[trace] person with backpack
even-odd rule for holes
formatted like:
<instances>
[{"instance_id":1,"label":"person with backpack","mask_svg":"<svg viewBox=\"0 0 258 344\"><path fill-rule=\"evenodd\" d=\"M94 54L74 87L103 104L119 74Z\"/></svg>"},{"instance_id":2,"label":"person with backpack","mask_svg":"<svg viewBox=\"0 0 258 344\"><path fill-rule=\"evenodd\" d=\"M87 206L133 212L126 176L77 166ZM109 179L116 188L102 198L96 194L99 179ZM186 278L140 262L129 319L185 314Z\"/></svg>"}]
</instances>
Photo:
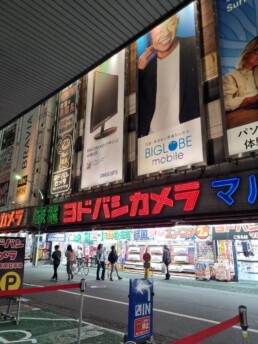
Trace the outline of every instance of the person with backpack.
<instances>
[{"instance_id":1,"label":"person with backpack","mask_svg":"<svg viewBox=\"0 0 258 344\"><path fill-rule=\"evenodd\" d=\"M50 278L57 281L58 279L57 270L60 264L61 260L61 251L59 249L59 245L56 245L54 246L55 250L52 254L53 263L54 273L52 277Z\"/></svg>"},{"instance_id":2,"label":"person with backpack","mask_svg":"<svg viewBox=\"0 0 258 344\"><path fill-rule=\"evenodd\" d=\"M163 263L165 264L166 268L166 272L165 279L168 280L170 279L169 269L169 265L171 262L171 260L170 251L167 245L164 245L163 250Z\"/></svg>"},{"instance_id":3,"label":"person with backpack","mask_svg":"<svg viewBox=\"0 0 258 344\"><path fill-rule=\"evenodd\" d=\"M116 251L114 246L115 245L111 246L111 250L108 257L108 261L110 262L111 266L110 277L110 281L113 281L112 274L114 270L115 269L118 279L120 280L123 278L119 276L117 265L118 256Z\"/></svg>"}]
</instances>

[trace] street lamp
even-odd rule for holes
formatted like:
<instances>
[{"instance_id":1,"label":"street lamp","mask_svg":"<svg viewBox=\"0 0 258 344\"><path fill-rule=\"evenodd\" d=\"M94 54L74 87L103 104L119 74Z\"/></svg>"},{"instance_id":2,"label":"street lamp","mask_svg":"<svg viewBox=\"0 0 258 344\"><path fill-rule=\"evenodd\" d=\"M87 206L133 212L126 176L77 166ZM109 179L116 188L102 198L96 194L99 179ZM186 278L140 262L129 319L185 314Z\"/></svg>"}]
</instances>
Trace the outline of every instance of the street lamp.
<instances>
[{"instance_id":1,"label":"street lamp","mask_svg":"<svg viewBox=\"0 0 258 344\"><path fill-rule=\"evenodd\" d=\"M26 183L27 182L33 186L38 192L40 196L41 201L41 205L44 205L45 198L43 193L33 182L28 179L26 179ZM16 176L14 176L16 180L21 180L23 177L17 174L14 175Z\"/></svg>"},{"instance_id":2,"label":"street lamp","mask_svg":"<svg viewBox=\"0 0 258 344\"><path fill-rule=\"evenodd\" d=\"M36 243L34 238L34 242L33 257L32 262L33 266L35 267L37 266L38 258L38 251L39 243L41 228L41 224L39 224L38 227L38 232L37 241ZM28 179L26 179L26 183L27 182L33 186L38 192L40 196L41 206L43 207L45 203L45 197L43 193L33 182ZM14 176L16 180L21 180L22 178L23 177L17 174ZM35 260L34 258L35 255Z\"/></svg>"}]
</instances>

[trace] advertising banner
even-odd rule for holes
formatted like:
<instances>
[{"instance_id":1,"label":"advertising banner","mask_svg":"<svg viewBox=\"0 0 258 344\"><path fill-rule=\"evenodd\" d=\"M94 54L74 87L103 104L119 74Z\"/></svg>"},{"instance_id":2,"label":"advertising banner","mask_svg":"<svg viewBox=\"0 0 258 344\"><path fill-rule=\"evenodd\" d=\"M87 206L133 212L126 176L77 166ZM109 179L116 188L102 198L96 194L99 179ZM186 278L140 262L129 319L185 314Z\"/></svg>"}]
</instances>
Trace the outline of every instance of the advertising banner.
<instances>
[{"instance_id":1,"label":"advertising banner","mask_svg":"<svg viewBox=\"0 0 258 344\"><path fill-rule=\"evenodd\" d=\"M54 156L52 168L51 194L67 193L70 189L71 183L71 172L73 149L74 129L77 113L78 82L77 81L70 85L60 92L59 99L59 104L57 122L57 128L55 146Z\"/></svg>"},{"instance_id":2,"label":"advertising banner","mask_svg":"<svg viewBox=\"0 0 258 344\"><path fill-rule=\"evenodd\" d=\"M199 90L200 81L199 74L195 14L195 2L193 2L142 37L137 42L138 68L138 176L204 162L201 123L200 97Z\"/></svg>"},{"instance_id":3,"label":"advertising banner","mask_svg":"<svg viewBox=\"0 0 258 344\"><path fill-rule=\"evenodd\" d=\"M152 337L153 327L153 282L149 279L135 279L130 281L129 300L128 330L128 341L138 341Z\"/></svg>"},{"instance_id":4,"label":"advertising banner","mask_svg":"<svg viewBox=\"0 0 258 344\"><path fill-rule=\"evenodd\" d=\"M17 181L17 187L13 196L13 201L21 203L29 201L31 185L32 180L33 182L34 167L35 153L38 133L39 115L40 109L41 108L37 107L22 117L21 133L21 137L18 150L18 155L19 159L17 159L16 164L16 173L22 178Z\"/></svg>"},{"instance_id":5,"label":"advertising banner","mask_svg":"<svg viewBox=\"0 0 258 344\"><path fill-rule=\"evenodd\" d=\"M25 247L26 239L24 238L0 237L0 291L11 290L17 290L22 288L23 279L24 273L24 267Z\"/></svg>"},{"instance_id":6,"label":"advertising banner","mask_svg":"<svg viewBox=\"0 0 258 344\"><path fill-rule=\"evenodd\" d=\"M220 64L222 79L225 112L227 131L229 155L236 155L253 151L258 150L258 45L258 2L255 0L235 1L229 0L216 0L217 12L217 22L219 42Z\"/></svg>"},{"instance_id":7,"label":"advertising banner","mask_svg":"<svg viewBox=\"0 0 258 344\"><path fill-rule=\"evenodd\" d=\"M86 111L86 119L84 140L83 163L81 184L81 188L88 188L94 186L123 180L123 152L124 130L124 97L125 51L123 50L115 55L88 74L87 98Z\"/></svg>"},{"instance_id":8,"label":"advertising banner","mask_svg":"<svg viewBox=\"0 0 258 344\"><path fill-rule=\"evenodd\" d=\"M0 145L0 167L1 165L0 174L0 206L4 206L7 202L10 179L11 170L13 154L15 140L17 123L15 122L8 126L2 130Z\"/></svg>"}]
</instances>

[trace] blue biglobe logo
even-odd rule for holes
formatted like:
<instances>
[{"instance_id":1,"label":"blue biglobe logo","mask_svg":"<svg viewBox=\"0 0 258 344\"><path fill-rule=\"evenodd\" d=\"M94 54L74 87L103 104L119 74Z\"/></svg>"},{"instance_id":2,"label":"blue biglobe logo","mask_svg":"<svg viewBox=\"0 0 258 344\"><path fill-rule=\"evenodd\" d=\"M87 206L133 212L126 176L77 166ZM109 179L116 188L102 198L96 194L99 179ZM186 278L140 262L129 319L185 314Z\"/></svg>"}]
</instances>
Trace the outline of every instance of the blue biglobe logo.
<instances>
[{"instance_id":1,"label":"blue biglobe logo","mask_svg":"<svg viewBox=\"0 0 258 344\"><path fill-rule=\"evenodd\" d=\"M177 141L174 141L174 140L170 142L168 146L169 150L171 151L175 151L177 149L178 145Z\"/></svg>"}]
</instances>

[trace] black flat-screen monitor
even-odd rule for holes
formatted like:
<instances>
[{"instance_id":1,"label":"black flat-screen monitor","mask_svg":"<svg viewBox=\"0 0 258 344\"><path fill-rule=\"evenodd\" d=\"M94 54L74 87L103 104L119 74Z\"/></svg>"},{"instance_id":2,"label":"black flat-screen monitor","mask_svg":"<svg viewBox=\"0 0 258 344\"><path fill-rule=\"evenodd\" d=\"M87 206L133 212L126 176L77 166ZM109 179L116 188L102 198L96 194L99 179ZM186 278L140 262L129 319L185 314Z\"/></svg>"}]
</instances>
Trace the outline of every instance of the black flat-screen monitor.
<instances>
[{"instance_id":1,"label":"black flat-screen monitor","mask_svg":"<svg viewBox=\"0 0 258 344\"><path fill-rule=\"evenodd\" d=\"M93 137L96 139L99 139L108 136L116 131L117 127L112 127L104 130L104 126L107 121L118 112L118 75L115 75L102 72L95 71L93 81L93 94L92 101L91 118L90 131L91 133L97 129L97 128L101 127L101 131Z\"/></svg>"}]
</instances>

